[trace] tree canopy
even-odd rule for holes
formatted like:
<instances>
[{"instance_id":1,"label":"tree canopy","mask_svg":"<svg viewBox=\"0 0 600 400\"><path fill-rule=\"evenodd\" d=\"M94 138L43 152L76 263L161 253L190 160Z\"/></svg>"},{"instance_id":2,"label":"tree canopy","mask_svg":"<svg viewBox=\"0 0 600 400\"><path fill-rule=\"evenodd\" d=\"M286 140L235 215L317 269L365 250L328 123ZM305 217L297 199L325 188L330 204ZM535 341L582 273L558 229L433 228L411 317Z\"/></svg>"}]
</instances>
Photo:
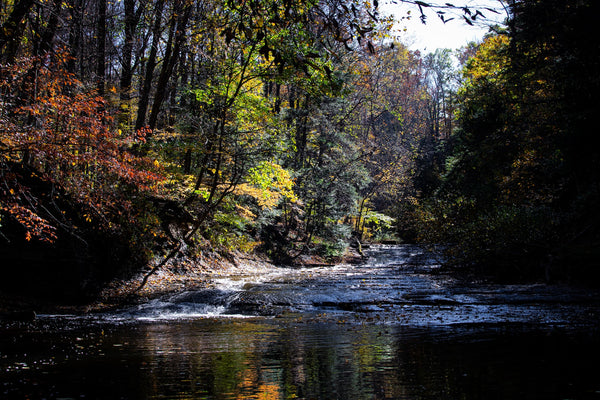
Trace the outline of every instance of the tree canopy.
<instances>
[{"instance_id":1,"label":"tree canopy","mask_svg":"<svg viewBox=\"0 0 600 400\"><path fill-rule=\"evenodd\" d=\"M393 19L380 15L378 1L294 0L275 1L101 0L42 1L14 0L0 6L0 240L5 248L35 246L45 242L60 249L75 241L96 255L99 235L123 248L114 266L126 260L161 267L182 255L192 259L208 249L255 251L289 264L309 254L333 260L343 254L351 240L421 241L448 244L448 257L458 265L481 265L513 275L524 264L531 275L570 275L567 260L576 256L583 266L595 257L598 243L598 158L592 120L598 105L598 41L586 34L597 7L592 1L511 1L506 27L493 27L484 41L457 50L441 49L427 55L412 51L390 35ZM425 20L430 11L447 23L450 10L469 23L479 22L491 9L402 1Z\"/></svg>"}]
</instances>

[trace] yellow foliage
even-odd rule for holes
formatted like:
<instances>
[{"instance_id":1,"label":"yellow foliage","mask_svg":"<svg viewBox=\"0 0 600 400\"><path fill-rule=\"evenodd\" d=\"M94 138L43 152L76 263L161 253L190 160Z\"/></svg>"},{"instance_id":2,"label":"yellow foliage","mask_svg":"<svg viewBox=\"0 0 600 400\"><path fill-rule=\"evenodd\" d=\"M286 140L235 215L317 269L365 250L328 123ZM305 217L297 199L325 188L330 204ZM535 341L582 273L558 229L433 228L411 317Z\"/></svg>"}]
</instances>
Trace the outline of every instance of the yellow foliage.
<instances>
[{"instance_id":1,"label":"yellow foliage","mask_svg":"<svg viewBox=\"0 0 600 400\"><path fill-rule=\"evenodd\" d=\"M248 220L253 220L255 217L256 219L256 214L255 214L247 208L242 206L238 204L236 204L236 208L238 212L238 214Z\"/></svg>"},{"instance_id":2,"label":"yellow foliage","mask_svg":"<svg viewBox=\"0 0 600 400\"><path fill-rule=\"evenodd\" d=\"M260 207L264 209L271 209L277 206L282 196L279 192L268 190L261 189L249 184L244 183L239 185L236 189L236 194L241 195L247 195L257 200Z\"/></svg>"},{"instance_id":3,"label":"yellow foliage","mask_svg":"<svg viewBox=\"0 0 600 400\"><path fill-rule=\"evenodd\" d=\"M256 167L250 170L247 179L248 183L239 184L236 190L236 194L241 195L247 195L256 199L260 207L264 209L271 209L276 207L280 202L284 198L292 202L298 201L293 189L293 181L288 171L277 164L272 162L262 162Z\"/></svg>"},{"instance_id":4,"label":"yellow foliage","mask_svg":"<svg viewBox=\"0 0 600 400\"><path fill-rule=\"evenodd\" d=\"M495 35L487 38L480 46L476 56L471 59L468 64L465 71L469 80L487 79L493 82L497 79L500 71L504 71L509 61L505 53L509 43L509 38L505 35Z\"/></svg>"}]
</instances>

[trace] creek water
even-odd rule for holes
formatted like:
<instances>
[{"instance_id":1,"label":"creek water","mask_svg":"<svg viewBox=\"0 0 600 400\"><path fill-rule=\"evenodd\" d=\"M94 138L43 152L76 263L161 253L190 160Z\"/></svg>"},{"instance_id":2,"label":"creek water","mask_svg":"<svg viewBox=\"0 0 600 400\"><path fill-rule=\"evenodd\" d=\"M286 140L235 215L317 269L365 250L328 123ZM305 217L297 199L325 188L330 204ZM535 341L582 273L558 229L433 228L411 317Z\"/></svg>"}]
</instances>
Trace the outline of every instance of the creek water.
<instances>
[{"instance_id":1,"label":"creek water","mask_svg":"<svg viewBox=\"0 0 600 400\"><path fill-rule=\"evenodd\" d=\"M372 246L364 264L302 269L280 268L214 277L205 289L180 293L112 313L89 315L41 315L34 323L0 322L0 399L418 399L600 399L600 292L590 289L538 284L507 285L466 283L442 272L435 254L417 246Z\"/></svg>"}]
</instances>

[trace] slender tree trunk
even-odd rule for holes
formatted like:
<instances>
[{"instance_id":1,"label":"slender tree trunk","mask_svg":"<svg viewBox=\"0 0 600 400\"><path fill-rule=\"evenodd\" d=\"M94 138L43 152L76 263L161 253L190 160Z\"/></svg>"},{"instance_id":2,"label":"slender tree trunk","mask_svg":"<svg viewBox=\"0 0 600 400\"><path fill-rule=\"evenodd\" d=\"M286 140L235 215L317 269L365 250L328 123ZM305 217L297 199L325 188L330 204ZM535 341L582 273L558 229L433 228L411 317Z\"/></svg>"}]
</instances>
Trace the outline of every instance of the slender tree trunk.
<instances>
[{"instance_id":1,"label":"slender tree trunk","mask_svg":"<svg viewBox=\"0 0 600 400\"><path fill-rule=\"evenodd\" d=\"M281 84L276 82L275 87L275 94L274 113L279 114L281 110Z\"/></svg>"},{"instance_id":2,"label":"slender tree trunk","mask_svg":"<svg viewBox=\"0 0 600 400\"><path fill-rule=\"evenodd\" d=\"M146 116L154 72L157 63L156 60L161 34L161 24L164 5L164 0L158 0L155 6L155 16L153 29L152 33L153 37L149 56L146 65L146 69L142 88L140 92L140 99L138 105L138 110L135 128L136 131L145 126Z\"/></svg>"},{"instance_id":3,"label":"slender tree trunk","mask_svg":"<svg viewBox=\"0 0 600 400\"><path fill-rule=\"evenodd\" d=\"M149 124L150 129L155 129L158 121L158 116L165 98L167 87L178 59L181 47L185 39L185 30L187 26L187 22L191 13L191 7L187 4L184 10L180 10L178 6L174 10L173 21L171 29L169 33L169 39L164 59L156 89L155 95L149 120Z\"/></svg>"},{"instance_id":4,"label":"slender tree trunk","mask_svg":"<svg viewBox=\"0 0 600 400\"><path fill-rule=\"evenodd\" d=\"M160 72L150 114L148 121L148 125L151 129L155 129L158 119L158 114L162 105L168 80L170 74L168 73L170 61L172 56L174 37L177 24L176 11L174 10L170 25L168 38Z\"/></svg>"},{"instance_id":5,"label":"slender tree trunk","mask_svg":"<svg viewBox=\"0 0 600 400\"><path fill-rule=\"evenodd\" d=\"M191 172L192 158L192 153L191 149L187 148L184 154L183 161L183 170L184 174L190 174Z\"/></svg>"},{"instance_id":6,"label":"slender tree trunk","mask_svg":"<svg viewBox=\"0 0 600 400\"><path fill-rule=\"evenodd\" d=\"M308 95L305 102L305 107L302 109L299 108L297 112L298 113L296 121L295 139L296 143L296 157L295 162L296 168L302 168L305 162L306 150L308 127L308 111L306 108L308 104Z\"/></svg>"},{"instance_id":7,"label":"slender tree trunk","mask_svg":"<svg viewBox=\"0 0 600 400\"><path fill-rule=\"evenodd\" d=\"M69 8L72 22L70 27L69 38L69 46L72 58L68 61L68 71L74 74L79 73L83 71L78 71L77 62L79 62L79 67L80 69L82 64L81 60L82 34L82 20L83 16L82 7L82 0L71 0Z\"/></svg>"},{"instance_id":8,"label":"slender tree trunk","mask_svg":"<svg viewBox=\"0 0 600 400\"><path fill-rule=\"evenodd\" d=\"M40 39L37 46L37 54L44 54L48 52L52 49L52 43L54 39L58 26L59 20L59 16L61 11L63 0L55 0L49 16L47 25L45 29L39 35Z\"/></svg>"},{"instance_id":9,"label":"slender tree trunk","mask_svg":"<svg viewBox=\"0 0 600 400\"><path fill-rule=\"evenodd\" d=\"M189 48L186 48L181 52L179 66L179 87L184 89L188 87L188 82L190 78L190 72L192 69L191 60L193 56L189 53ZM180 107L186 107L187 103L187 98L182 97ZM172 101L175 101L178 87L176 84L173 93Z\"/></svg>"},{"instance_id":10,"label":"slender tree trunk","mask_svg":"<svg viewBox=\"0 0 600 400\"><path fill-rule=\"evenodd\" d=\"M120 98L119 121L122 128L129 128L129 123L131 112L131 87L133 75L132 61L133 55L133 46L135 38L135 30L138 20L135 10L135 0L124 0L125 24L125 41L122 50L122 68L120 82Z\"/></svg>"},{"instance_id":11,"label":"slender tree trunk","mask_svg":"<svg viewBox=\"0 0 600 400\"><path fill-rule=\"evenodd\" d=\"M364 231L364 227L362 223L363 219L363 214L365 205L367 198L365 197L361 200L357 220L355 223L355 231L358 235L358 240L362 240L363 235Z\"/></svg>"},{"instance_id":12,"label":"slender tree trunk","mask_svg":"<svg viewBox=\"0 0 600 400\"><path fill-rule=\"evenodd\" d=\"M97 0L97 36L97 48L96 71L96 85L98 93L101 97L105 94L106 68L106 29L107 7L107 0Z\"/></svg>"},{"instance_id":13,"label":"slender tree trunk","mask_svg":"<svg viewBox=\"0 0 600 400\"><path fill-rule=\"evenodd\" d=\"M132 64L132 59L135 30L137 24L137 20L135 12L135 0L124 0L125 24L124 31L125 35L125 39L122 50L122 69L120 83L120 100L128 100L130 96L131 85L133 72L131 62Z\"/></svg>"}]
</instances>

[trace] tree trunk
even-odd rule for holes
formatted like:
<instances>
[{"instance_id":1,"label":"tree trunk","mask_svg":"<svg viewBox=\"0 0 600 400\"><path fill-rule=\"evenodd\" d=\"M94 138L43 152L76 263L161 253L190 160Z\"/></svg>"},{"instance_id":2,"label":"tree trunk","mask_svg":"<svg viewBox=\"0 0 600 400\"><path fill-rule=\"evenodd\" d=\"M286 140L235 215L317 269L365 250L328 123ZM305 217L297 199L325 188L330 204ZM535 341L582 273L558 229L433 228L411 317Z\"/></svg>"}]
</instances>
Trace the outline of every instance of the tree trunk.
<instances>
[{"instance_id":1,"label":"tree trunk","mask_svg":"<svg viewBox=\"0 0 600 400\"><path fill-rule=\"evenodd\" d=\"M37 45L37 49L36 54L44 54L48 52L53 48L52 44L58 27L59 17L61 11L63 0L54 0L53 8L51 9L50 14L46 28L41 32L39 34L40 39Z\"/></svg>"},{"instance_id":2,"label":"tree trunk","mask_svg":"<svg viewBox=\"0 0 600 400\"><path fill-rule=\"evenodd\" d=\"M82 49L82 21L83 17L82 4L82 0L71 0L69 6L72 24L71 23L69 34L69 46L72 58L67 62L68 71L74 74L80 73L79 79L82 79L83 75L81 58L82 54L81 47ZM77 61L79 61L79 69L78 71Z\"/></svg>"},{"instance_id":3,"label":"tree trunk","mask_svg":"<svg viewBox=\"0 0 600 400\"><path fill-rule=\"evenodd\" d=\"M9 63L14 60L18 51L21 36L24 30L25 23L25 17L33 6L34 0L20 0L15 2L12 12L8 18L0 27L0 51L1 59Z\"/></svg>"},{"instance_id":4,"label":"tree trunk","mask_svg":"<svg viewBox=\"0 0 600 400\"><path fill-rule=\"evenodd\" d=\"M102 97L105 93L106 67L105 63L106 55L106 29L107 7L107 0L97 0L97 18L98 16L97 25L97 48L96 71L96 85L98 93Z\"/></svg>"},{"instance_id":5,"label":"tree trunk","mask_svg":"<svg viewBox=\"0 0 600 400\"><path fill-rule=\"evenodd\" d=\"M191 8L188 4L184 10L180 10L178 6L174 8L173 18L165 55L156 88L156 91L149 119L149 126L152 130L156 128L159 113L166 94L167 87L178 59L181 47L185 39L185 31L191 12Z\"/></svg>"},{"instance_id":6,"label":"tree trunk","mask_svg":"<svg viewBox=\"0 0 600 400\"><path fill-rule=\"evenodd\" d=\"M162 16L165 0L158 0L155 6L155 16L152 34L153 36L150 52L148 59L142 88L140 92L140 99L138 105L138 110L135 128L136 131L145 126L146 116L154 72L157 63L156 60L161 34Z\"/></svg>"},{"instance_id":7,"label":"tree trunk","mask_svg":"<svg viewBox=\"0 0 600 400\"><path fill-rule=\"evenodd\" d=\"M174 9L170 26L168 38L160 72L149 118L148 125L152 130L155 129L158 119L158 115L165 95L164 91L166 88L170 74L168 73L170 61L172 56L174 37L177 23L176 12Z\"/></svg>"},{"instance_id":8,"label":"tree trunk","mask_svg":"<svg viewBox=\"0 0 600 400\"><path fill-rule=\"evenodd\" d=\"M130 129L129 123L131 112L131 87L133 75L132 61L133 55L133 46L135 38L135 30L138 20L135 10L135 0L124 0L125 24L124 30L125 32L125 41L122 50L122 68L120 82L120 96L119 119L119 123L123 129Z\"/></svg>"},{"instance_id":9,"label":"tree trunk","mask_svg":"<svg viewBox=\"0 0 600 400\"><path fill-rule=\"evenodd\" d=\"M299 103L298 105L296 121L295 137L296 145L295 164L297 169L303 168L305 162L306 154L306 150L308 130L308 112L307 108L309 102L308 95L306 95L304 106L301 110Z\"/></svg>"}]
</instances>

